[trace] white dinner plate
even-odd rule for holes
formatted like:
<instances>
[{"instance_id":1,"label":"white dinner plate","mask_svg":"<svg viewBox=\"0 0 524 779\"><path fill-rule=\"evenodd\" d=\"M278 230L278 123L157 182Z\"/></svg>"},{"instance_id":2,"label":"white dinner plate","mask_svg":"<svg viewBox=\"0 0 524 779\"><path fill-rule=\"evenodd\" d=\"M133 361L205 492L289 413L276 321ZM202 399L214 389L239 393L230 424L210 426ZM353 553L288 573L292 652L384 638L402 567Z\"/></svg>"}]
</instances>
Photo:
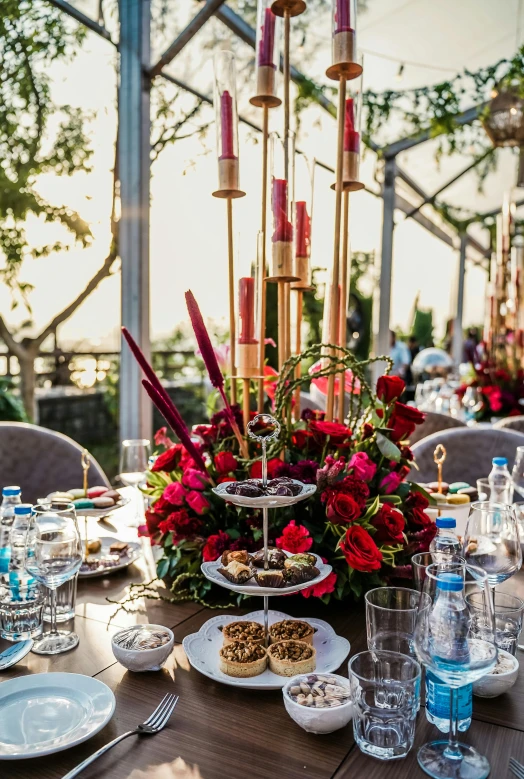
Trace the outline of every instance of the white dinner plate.
<instances>
[{"instance_id":1,"label":"white dinner plate","mask_svg":"<svg viewBox=\"0 0 524 779\"><path fill-rule=\"evenodd\" d=\"M88 676L70 673L43 673L19 677L0 683L0 760L11 760L45 756L74 746L90 738L103 728L112 717L115 706L115 696L107 685Z\"/></svg>"},{"instance_id":2,"label":"white dinner plate","mask_svg":"<svg viewBox=\"0 0 524 779\"><path fill-rule=\"evenodd\" d=\"M219 651L223 644L222 627L229 622L241 620L255 621L263 624L264 615L263 611L256 611L241 617L221 614L208 620L198 632L185 637L183 641L183 647L191 665L205 676L227 685L249 689L273 690L282 688L289 678L277 675L268 669L257 676L246 678L239 678L226 675L219 668ZM338 636L328 623L318 618L304 618L315 630L313 644L317 651L315 673L333 673L345 660L350 650L350 643L344 637ZM294 618L277 611L269 610L269 625L281 620Z\"/></svg>"},{"instance_id":3,"label":"white dinner plate","mask_svg":"<svg viewBox=\"0 0 524 779\"><path fill-rule=\"evenodd\" d=\"M228 502L241 507L266 508L277 508L296 504L308 498L316 492L316 485L308 484L293 480L294 483L302 486L302 492L295 496L279 496L275 495L256 497L248 497L237 495L231 495L227 492L227 488L232 482L223 482L213 489L214 493Z\"/></svg>"},{"instance_id":4,"label":"white dinner plate","mask_svg":"<svg viewBox=\"0 0 524 779\"><path fill-rule=\"evenodd\" d=\"M81 569L78 575L80 579L106 576L126 568L137 560L142 556L142 550L140 542L126 541L128 548L126 554L121 556L119 562L115 565L85 571ZM119 540L113 537L99 536L102 545L101 550L93 554L89 554L90 558L99 559L106 555L110 554L109 550L112 544ZM86 542L82 541L83 547Z\"/></svg>"}]
</instances>

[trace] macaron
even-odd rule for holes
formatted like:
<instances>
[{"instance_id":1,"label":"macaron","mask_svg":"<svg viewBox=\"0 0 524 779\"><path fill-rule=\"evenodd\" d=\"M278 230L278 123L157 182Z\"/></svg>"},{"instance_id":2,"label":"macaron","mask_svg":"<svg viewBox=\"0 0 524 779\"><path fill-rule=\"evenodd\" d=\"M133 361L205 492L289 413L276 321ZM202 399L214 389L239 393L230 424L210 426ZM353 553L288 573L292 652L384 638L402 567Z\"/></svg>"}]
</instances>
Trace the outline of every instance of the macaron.
<instances>
[{"instance_id":1,"label":"macaron","mask_svg":"<svg viewBox=\"0 0 524 779\"><path fill-rule=\"evenodd\" d=\"M451 505L458 505L470 503L470 499L469 495L465 494L451 494L447 496L447 503Z\"/></svg>"},{"instance_id":2,"label":"macaron","mask_svg":"<svg viewBox=\"0 0 524 779\"><path fill-rule=\"evenodd\" d=\"M75 488L67 491L73 496L73 499L78 499L83 498L85 497L85 493L83 489L81 488Z\"/></svg>"},{"instance_id":3,"label":"macaron","mask_svg":"<svg viewBox=\"0 0 524 779\"><path fill-rule=\"evenodd\" d=\"M443 494L437 492L433 492L432 494L431 492L431 497L435 502L444 504L448 502L447 500L447 496Z\"/></svg>"},{"instance_id":4,"label":"macaron","mask_svg":"<svg viewBox=\"0 0 524 779\"><path fill-rule=\"evenodd\" d=\"M439 486L438 480L434 482L428 483L428 488L433 492L438 492ZM441 484L442 493L446 495L449 490L449 484L443 481Z\"/></svg>"},{"instance_id":5,"label":"macaron","mask_svg":"<svg viewBox=\"0 0 524 779\"><path fill-rule=\"evenodd\" d=\"M95 508L109 508L115 505L115 501L112 498L104 496L100 496L92 498L92 502Z\"/></svg>"},{"instance_id":6,"label":"macaron","mask_svg":"<svg viewBox=\"0 0 524 779\"><path fill-rule=\"evenodd\" d=\"M93 500L82 498L78 498L73 501L75 508L79 510L82 509L91 509L95 508Z\"/></svg>"},{"instance_id":7,"label":"macaron","mask_svg":"<svg viewBox=\"0 0 524 779\"><path fill-rule=\"evenodd\" d=\"M71 502L74 498L71 492L63 492L58 491L51 493L47 496L47 500L54 501L64 501Z\"/></svg>"},{"instance_id":8,"label":"macaron","mask_svg":"<svg viewBox=\"0 0 524 779\"><path fill-rule=\"evenodd\" d=\"M478 500L478 490L474 487L467 487L469 488L460 489L457 494L464 494L469 496L471 502Z\"/></svg>"},{"instance_id":9,"label":"macaron","mask_svg":"<svg viewBox=\"0 0 524 779\"><path fill-rule=\"evenodd\" d=\"M118 491L111 489L107 490L107 488L102 495L100 497L108 498L112 498L115 503L118 503L121 499L121 495Z\"/></svg>"},{"instance_id":10,"label":"macaron","mask_svg":"<svg viewBox=\"0 0 524 779\"><path fill-rule=\"evenodd\" d=\"M99 497L108 491L106 486L96 486L88 489L87 494L88 498L92 499L95 498Z\"/></svg>"},{"instance_id":11,"label":"macaron","mask_svg":"<svg viewBox=\"0 0 524 779\"><path fill-rule=\"evenodd\" d=\"M465 482L454 482L456 483L451 483L449 486L449 491L451 494L455 494L459 492L460 490L465 489L471 487L469 486L472 486Z\"/></svg>"}]
</instances>

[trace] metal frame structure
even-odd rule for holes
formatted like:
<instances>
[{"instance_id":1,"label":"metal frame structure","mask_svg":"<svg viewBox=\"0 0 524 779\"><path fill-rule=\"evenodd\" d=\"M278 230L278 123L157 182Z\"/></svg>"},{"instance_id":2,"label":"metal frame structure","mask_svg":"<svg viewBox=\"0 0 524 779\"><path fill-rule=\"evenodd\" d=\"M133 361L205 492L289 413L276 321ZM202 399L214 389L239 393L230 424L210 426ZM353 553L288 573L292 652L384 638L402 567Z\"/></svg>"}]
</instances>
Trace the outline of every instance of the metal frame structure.
<instances>
[{"instance_id":1,"label":"metal frame structure","mask_svg":"<svg viewBox=\"0 0 524 779\"><path fill-rule=\"evenodd\" d=\"M120 54L118 161L121 198L120 253L122 264L122 322L131 332L147 355L149 348L149 259L150 89L153 78L161 77L207 103L213 100L164 70L213 15L254 50L256 39L255 30L221 0L206 0L196 15L154 64L150 63L150 34L151 0L119 0L120 41L115 42L107 29L64 0L47 1L115 46ZM440 188L435 194L429 195L397 163L398 154L431 139L430 128L414 136L410 136L382 148L368 138L367 145L384 159L384 179L380 195L383 200L383 218L378 326L375 342L376 353L389 353L389 338L395 209L399 209L449 246L456 246L456 238L441 226L442 217L435 221L420 211L425 204L433 205L437 195L475 167L470 165ZM144 400L138 367L124 348L121 355L120 410L120 430L122 438L151 437L151 414ZM462 322L466 250L469 245L483 257L489 257L491 251L465 232L458 235L460 246L457 279L457 298L453 350L455 358L462 353ZM395 190L398 176L422 202L416 208ZM460 125L470 124L479 116L484 106L471 107L455 120ZM336 117L336 106L323 93L314 98L327 113ZM291 77L297 84L307 79L298 69L291 67ZM261 128L241 115L240 121L260 132ZM316 159L316 164L330 172L332 167Z\"/></svg>"}]
</instances>

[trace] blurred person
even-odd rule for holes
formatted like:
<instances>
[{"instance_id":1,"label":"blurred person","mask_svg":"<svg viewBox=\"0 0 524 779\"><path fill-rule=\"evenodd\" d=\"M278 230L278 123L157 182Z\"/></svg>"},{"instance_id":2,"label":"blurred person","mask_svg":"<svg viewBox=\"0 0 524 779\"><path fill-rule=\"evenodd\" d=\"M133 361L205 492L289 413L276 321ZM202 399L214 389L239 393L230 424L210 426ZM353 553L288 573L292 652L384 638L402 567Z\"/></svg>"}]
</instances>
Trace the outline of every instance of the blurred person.
<instances>
[{"instance_id":1,"label":"blurred person","mask_svg":"<svg viewBox=\"0 0 524 779\"><path fill-rule=\"evenodd\" d=\"M467 335L463 343L463 349L462 362L465 363L469 362L474 365L479 362L479 338L477 328L472 327L467 330Z\"/></svg>"},{"instance_id":2,"label":"blurred person","mask_svg":"<svg viewBox=\"0 0 524 779\"><path fill-rule=\"evenodd\" d=\"M410 335L408 339L407 345L411 358L410 363L406 370L406 374L405 379L408 389L414 393L414 388L415 382L411 367L413 361L422 348L419 342L417 337L414 335Z\"/></svg>"},{"instance_id":3,"label":"blurred person","mask_svg":"<svg viewBox=\"0 0 524 779\"><path fill-rule=\"evenodd\" d=\"M389 355L393 362L393 366L391 371L391 375L396 375L406 380L408 368L411 362L411 355L407 345L402 340L397 340L396 333L392 330L390 330L390 348Z\"/></svg>"}]
</instances>

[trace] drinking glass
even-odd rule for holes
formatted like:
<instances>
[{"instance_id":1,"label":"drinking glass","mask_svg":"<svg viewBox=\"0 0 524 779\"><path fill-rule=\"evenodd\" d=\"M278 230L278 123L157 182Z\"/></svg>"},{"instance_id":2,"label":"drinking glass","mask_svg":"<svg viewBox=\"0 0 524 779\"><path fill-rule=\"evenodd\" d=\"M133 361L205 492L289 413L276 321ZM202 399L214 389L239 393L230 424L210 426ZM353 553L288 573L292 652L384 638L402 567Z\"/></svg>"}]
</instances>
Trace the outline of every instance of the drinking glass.
<instances>
[{"instance_id":1,"label":"drinking glass","mask_svg":"<svg viewBox=\"0 0 524 779\"><path fill-rule=\"evenodd\" d=\"M479 502L489 501L491 496L491 489L488 477L476 480L476 482Z\"/></svg>"},{"instance_id":2,"label":"drinking glass","mask_svg":"<svg viewBox=\"0 0 524 779\"><path fill-rule=\"evenodd\" d=\"M368 591L365 596L367 640L368 650L387 650L415 656L413 643L414 633L417 616L421 598L428 608L431 602L428 596L415 590L398 587L382 587Z\"/></svg>"},{"instance_id":3,"label":"drinking glass","mask_svg":"<svg viewBox=\"0 0 524 779\"><path fill-rule=\"evenodd\" d=\"M137 526L143 523L144 519L143 503L143 496L138 486L143 483L145 479L145 475L148 469L148 463L150 455L150 441L147 439L127 439L122 441L121 447L120 466L120 478L123 483L127 485L135 488L135 495L136 499L135 503L136 509L135 521Z\"/></svg>"},{"instance_id":4,"label":"drinking glass","mask_svg":"<svg viewBox=\"0 0 524 779\"><path fill-rule=\"evenodd\" d=\"M515 656L519 637L521 632L524 607L524 601L516 596L506 593L493 591L493 599L495 626L495 641L498 648L506 651ZM482 636L485 629L483 603L483 594L479 592L472 592L465 597L472 617L471 634L477 636Z\"/></svg>"},{"instance_id":5,"label":"drinking glass","mask_svg":"<svg viewBox=\"0 0 524 779\"><path fill-rule=\"evenodd\" d=\"M25 568L28 573L50 590L50 612L51 630L34 643L32 651L38 654L57 654L74 648L79 640L75 632L58 631L56 617L56 589L75 575L81 566L82 558L81 540L76 518L74 504L56 501L38 505L34 507L26 537L25 552Z\"/></svg>"},{"instance_id":6,"label":"drinking glass","mask_svg":"<svg viewBox=\"0 0 524 779\"><path fill-rule=\"evenodd\" d=\"M425 579L427 566L433 562L433 555L429 552L425 552L421 553L418 553L412 556L411 560L413 575L413 583L418 592L422 592L423 586Z\"/></svg>"},{"instance_id":7,"label":"drinking glass","mask_svg":"<svg viewBox=\"0 0 524 779\"><path fill-rule=\"evenodd\" d=\"M44 599L44 589L38 582L26 576L20 580L17 575L17 580L15 584L7 578L0 578L0 637L14 642L36 637L42 634Z\"/></svg>"},{"instance_id":8,"label":"drinking glass","mask_svg":"<svg viewBox=\"0 0 524 779\"><path fill-rule=\"evenodd\" d=\"M505 504L491 503L484 501L472 503L463 540L463 555L467 562L480 568L486 572L489 583L492 588L506 580L516 573L522 565L522 554L520 542L517 517L513 507Z\"/></svg>"},{"instance_id":9,"label":"drinking glass","mask_svg":"<svg viewBox=\"0 0 524 779\"><path fill-rule=\"evenodd\" d=\"M433 608L422 608L417 618L415 633L415 648L419 660L445 684L450 687L450 720L449 739L426 743L418 752L418 762L422 769L434 779L484 779L489 775L490 767L486 758L471 747L457 741L458 723L458 702L457 689L481 678L494 668L497 660L492 599L486 572L465 562L446 561L428 565L423 591L434 601L437 593L437 583L444 573L457 574L462 583L462 597L466 587L480 588L482 592L482 604L479 608L484 626L481 639L471 632L471 619L468 620L467 633L464 633L464 625L458 623L454 633L454 620L449 620L449 635L442 635L442 621L433 619ZM455 641L465 645L460 647L462 658L451 657ZM450 656L442 656L443 646Z\"/></svg>"},{"instance_id":10,"label":"drinking glass","mask_svg":"<svg viewBox=\"0 0 524 779\"><path fill-rule=\"evenodd\" d=\"M386 760L405 757L413 746L415 730L415 723L420 701L420 689L421 667L415 659L400 653L388 651L364 651L351 658L348 665L351 697L355 710L353 721L353 729L355 741L362 752L379 759Z\"/></svg>"},{"instance_id":11,"label":"drinking glass","mask_svg":"<svg viewBox=\"0 0 524 779\"><path fill-rule=\"evenodd\" d=\"M512 477L513 485L520 498L524 499L524 446L518 446L516 452L516 457L514 466L512 470Z\"/></svg>"}]
</instances>

